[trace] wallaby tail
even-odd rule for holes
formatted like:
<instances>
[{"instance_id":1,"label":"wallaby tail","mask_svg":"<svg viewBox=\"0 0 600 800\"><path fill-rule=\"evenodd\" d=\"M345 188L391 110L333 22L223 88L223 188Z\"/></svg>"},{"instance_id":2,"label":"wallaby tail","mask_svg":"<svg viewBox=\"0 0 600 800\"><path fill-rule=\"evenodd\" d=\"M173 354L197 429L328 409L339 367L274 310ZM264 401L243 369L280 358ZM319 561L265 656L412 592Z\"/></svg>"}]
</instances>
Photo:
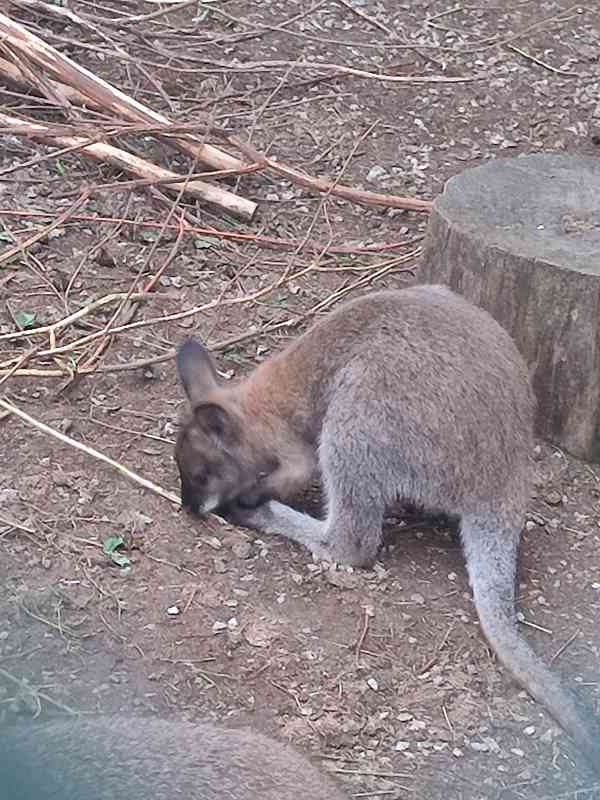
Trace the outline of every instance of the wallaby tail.
<instances>
[{"instance_id":1,"label":"wallaby tail","mask_svg":"<svg viewBox=\"0 0 600 800\"><path fill-rule=\"evenodd\" d=\"M492 531L486 526L465 524L463 519L462 535L470 581L481 626L488 641L502 663L535 700L542 704L564 730L569 734L595 774L600 777L600 722L589 710L582 708L572 692L564 686L560 679L536 654L518 632L515 611L515 585L519 531Z\"/></svg>"}]
</instances>

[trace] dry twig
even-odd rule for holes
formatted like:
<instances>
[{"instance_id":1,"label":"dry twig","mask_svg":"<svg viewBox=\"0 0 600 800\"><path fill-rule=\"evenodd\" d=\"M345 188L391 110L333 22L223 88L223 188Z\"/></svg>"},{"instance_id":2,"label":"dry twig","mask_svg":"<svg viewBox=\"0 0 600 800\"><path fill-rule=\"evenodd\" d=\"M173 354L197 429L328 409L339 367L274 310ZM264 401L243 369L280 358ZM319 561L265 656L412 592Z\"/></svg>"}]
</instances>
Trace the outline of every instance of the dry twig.
<instances>
[{"instance_id":1,"label":"dry twig","mask_svg":"<svg viewBox=\"0 0 600 800\"><path fill-rule=\"evenodd\" d=\"M36 428L75 449L79 450L92 457L108 465L132 481L160 496L177 506L181 505L180 498L165 489L133 472L123 465L100 452L64 434L36 419L5 399L0 397L0 407L20 418L29 425Z\"/></svg>"},{"instance_id":2,"label":"dry twig","mask_svg":"<svg viewBox=\"0 0 600 800\"><path fill-rule=\"evenodd\" d=\"M129 96L70 59L33 34L17 22L0 13L0 34L6 42L21 53L24 58L29 60L46 70L55 79L75 88L83 95L101 107L115 114L120 118L138 122L147 122L170 126L170 120ZM244 165L238 160L190 135L169 139L185 152L216 169L239 169Z\"/></svg>"},{"instance_id":3,"label":"dry twig","mask_svg":"<svg viewBox=\"0 0 600 800\"><path fill-rule=\"evenodd\" d=\"M105 162L150 181L162 181L166 188L179 191L177 183L185 178L119 148L100 142L89 144L85 138L79 137L55 136L52 132L52 127L0 113L0 124L7 126L18 125L33 138L47 143L51 142L73 149L79 149L81 153L101 162ZM186 180L185 192L203 201L222 208L240 218L250 221L256 208L256 204L215 185L196 180ZM177 182L173 185L169 182L173 179Z\"/></svg>"}]
</instances>

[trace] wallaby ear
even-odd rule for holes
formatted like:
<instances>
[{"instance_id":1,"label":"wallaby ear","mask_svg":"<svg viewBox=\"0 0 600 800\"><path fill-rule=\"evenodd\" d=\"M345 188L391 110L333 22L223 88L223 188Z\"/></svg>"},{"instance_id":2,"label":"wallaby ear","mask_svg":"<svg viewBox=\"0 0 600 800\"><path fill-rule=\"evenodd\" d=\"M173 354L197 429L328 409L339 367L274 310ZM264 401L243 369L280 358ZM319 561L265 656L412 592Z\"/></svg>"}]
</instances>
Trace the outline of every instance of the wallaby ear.
<instances>
[{"instance_id":1,"label":"wallaby ear","mask_svg":"<svg viewBox=\"0 0 600 800\"><path fill-rule=\"evenodd\" d=\"M231 441L237 437L237 422L233 414L223 406L215 402L199 403L194 409L194 418L197 425L207 434L222 439Z\"/></svg>"},{"instance_id":2,"label":"wallaby ear","mask_svg":"<svg viewBox=\"0 0 600 800\"><path fill-rule=\"evenodd\" d=\"M209 352L203 345L193 338L188 338L179 348L176 355L176 363L178 374L189 401L193 405L201 403L218 385L216 370Z\"/></svg>"}]
</instances>

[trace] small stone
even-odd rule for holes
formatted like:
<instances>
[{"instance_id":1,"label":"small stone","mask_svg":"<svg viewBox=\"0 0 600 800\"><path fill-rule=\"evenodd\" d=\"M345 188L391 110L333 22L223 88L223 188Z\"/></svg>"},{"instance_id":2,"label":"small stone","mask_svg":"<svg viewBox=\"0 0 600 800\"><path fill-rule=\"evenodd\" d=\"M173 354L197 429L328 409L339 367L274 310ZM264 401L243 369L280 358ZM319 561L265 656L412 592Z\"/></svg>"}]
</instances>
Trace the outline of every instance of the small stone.
<instances>
[{"instance_id":1,"label":"small stone","mask_svg":"<svg viewBox=\"0 0 600 800\"><path fill-rule=\"evenodd\" d=\"M370 182L376 182L383 178L387 176L387 172L385 168L379 165L374 165L369 171L367 175L367 180Z\"/></svg>"},{"instance_id":2,"label":"small stone","mask_svg":"<svg viewBox=\"0 0 600 800\"><path fill-rule=\"evenodd\" d=\"M496 740L491 737L487 736L483 738L483 740L487 746L489 751L496 754L500 752L500 747L496 741Z\"/></svg>"},{"instance_id":3,"label":"small stone","mask_svg":"<svg viewBox=\"0 0 600 800\"><path fill-rule=\"evenodd\" d=\"M267 623L260 621L255 621L246 627L243 632L245 640L253 647L268 647L276 637L277 633L273 626Z\"/></svg>"},{"instance_id":4,"label":"small stone","mask_svg":"<svg viewBox=\"0 0 600 800\"><path fill-rule=\"evenodd\" d=\"M489 747L487 743L483 742L471 742L471 749L475 750L477 752L487 752L489 751Z\"/></svg>"},{"instance_id":5,"label":"small stone","mask_svg":"<svg viewBox=\"0 0 600 800\"><path fill-rule=\"evenodd\" d=\"M375 575L378 580L384 580L388 576L388 572L381 563L378 562L377 561L373 567L373 571Z\"/></svg>"},{"instance_id":6,"label":"small stone","mask_svg":"<svg viewBox=\"0 0 600 800\"><path fill-rule=\"evenodd\" d=\"M531 725L526 727L523 731L526 735L531 736L535 733L535 726Z\"/></svg>"},{"instance_id":7,"label":"small stone","mask_svg":"<svg viewBox=\"0 0 600 800\"><path fill-rule=\"evenodd\" d=\"M401 712L397 715L397 719L401 722L410 722L415 717L409 712Z\"/></svg>"},{"instance_id":8,"label":"small stone","mask_svg":"<svg viewBox=\"0 0 600 800\"><path fill-rule=\"evenodd\" d=\"M67 418L63 418L59 423L57 427L62 433L66 435L72 430L73 426L73 420Z\"/></svg>"},{"instance_id":9,"label":"small stone","mask_svg":"<svg viewBox=\"0 0 600 800\"><path fill-rule=\"evenodd\" d=\"M244 560L248 559L251 555L252 551L252 545L248 542L237 542L232 546L232 550L235 556L236 556L240 559Z\"/></svg>"},{"instance_id":10,"label":"small stone","mask_svg":"<svg viewBox=\"0 0 600 800\"><path fill-rule=\"evenodd\" d=\"M372 677L371 677L366 680L368 686L374 691L378 691L379 688L378 683L376 679Z\"/></svg>"},{"instance_id":11,"label":"small stone","mask_svg":"<svg viewBox=\"0 0 600 800\"><path fill-rule=\"evenodd\" d=\"M337 570L333 567L327 570L325 577L328 583L338 588L346 590L356 588L359 583L359 578L354 574L349 573L345 571Z\"/></svg>"},{"instance_id":12,"label":"small stone","mask_svg":"<svg viewBox=\"0 0 600 800\"><path fill-rule=\"evenodd\" d=\"M397 742L395 746L395 750L400 752L404 752L410 748L410 742L403 740L401 740Z\"/></svg>"},{"instance_id":13,"label":"small stone","mask_svg":"<svg viewBox=\"0 0 600 800\"><path fill-rule=\"evenodd\" d=\"M563 498L560 492L554 490L550 490L545 494L544 499L547 504L554 506L559 505L563 502Z\"/></svg>"},{"instance_id":14,"label":"small stone","mask_svg":"<svg viewBox=\"0 0 600 800\"><path fill-rule=\"evenodd\" d=\"M181 613L179 607L175 605L172 606L168 608L167 609L167 614L171 616L176 616L180 614Z\"/></svg>"},{"instance_id":15,"label":"small stone","mask_svg":"<svg viewBox=\"0 0 600 800\"><path fill-rule=\"evenodd\" d=\"M213 633L219 633L225 630L228 628L227 623L220 621L215 621L212 626L212 629Z\"/></svg>"},{"instance_id":16,"label":"small stone","mask_svg":"<svg viewBox=\"0 0 600 800\"><path fill-rule=\"evenodd\" d=\"M201 540L210 547L215 550L222 549L222 542L216 537L205 537Z\"/></svg>"}]
</instances>

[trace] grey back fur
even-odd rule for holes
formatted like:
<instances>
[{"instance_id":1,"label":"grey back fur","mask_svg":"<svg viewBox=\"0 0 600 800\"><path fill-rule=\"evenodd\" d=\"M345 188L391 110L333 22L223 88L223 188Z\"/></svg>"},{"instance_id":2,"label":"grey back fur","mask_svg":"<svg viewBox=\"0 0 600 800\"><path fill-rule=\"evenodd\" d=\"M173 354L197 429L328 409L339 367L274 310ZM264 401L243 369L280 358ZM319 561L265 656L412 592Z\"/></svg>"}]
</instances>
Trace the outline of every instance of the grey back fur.
<instances>
[{"instance_id":1,"label":"grey back fur","mask_svg":"<svg viewBox=\"0 0 600 800\"><path fill-rule=\"evenodd\" d=\"M534 403L527 367L508 333L488 314L442 286L417 286L401 290L376 292L345 304L235 385L221 386L207 366L207 354L199 343L188 342L179 350L178 369L190 403L176 446L184 506L206 512L216 510L235 521L268 533L283 534L307 547L315 556L360 567L372 564L380 547L384 509L403 500L459 518L468 573L482 629L500 659L532 696L544 704L575 741L592 766L600 773L600 732L597 724L516 632L515 591L519 538L529 495ZM328 505L323 521L299 512L284 504L319 468Z\"/></svg>"},{"instance_id":2,"label":"grey back fur","mask_svg":"<svg viewBox=\"0 0 600 800\"><path fill-rule=\"evenodd\" d=\"M0 797L4 800L190 800L343 800L345 796L337 786L306 759L291 748L250 730L231 730L205 724L117 716L81 718L0 728Z\"/></svg>"}]
</instances>

